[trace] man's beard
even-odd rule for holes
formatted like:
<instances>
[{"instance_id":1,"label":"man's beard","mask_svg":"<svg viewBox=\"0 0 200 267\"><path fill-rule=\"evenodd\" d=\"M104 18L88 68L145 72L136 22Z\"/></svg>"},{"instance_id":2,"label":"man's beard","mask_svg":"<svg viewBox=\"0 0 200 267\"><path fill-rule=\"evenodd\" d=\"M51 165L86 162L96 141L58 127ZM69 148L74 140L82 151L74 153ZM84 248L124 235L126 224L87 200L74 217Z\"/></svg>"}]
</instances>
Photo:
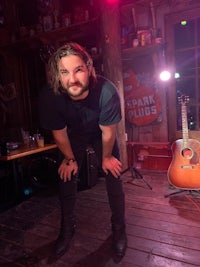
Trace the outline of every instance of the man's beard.
<instances>
[{"instance_id":1,"label":"man's beard","mask_svg":"<svg viewBox=\"0 0 200 267\"><path fill-rule=\"evenodd\" d=\"M88 84L84 86L82 83L78 82L74 83L70 83L67 87L67 91L69 95L69 96L76 97L80 97L84 92L88 90ZM81 90L78 94L74 93L74 94L70 91L70 87L74 87L72 86L76 86L80 88L81 88Z\"/></svg>"}]
</instances>

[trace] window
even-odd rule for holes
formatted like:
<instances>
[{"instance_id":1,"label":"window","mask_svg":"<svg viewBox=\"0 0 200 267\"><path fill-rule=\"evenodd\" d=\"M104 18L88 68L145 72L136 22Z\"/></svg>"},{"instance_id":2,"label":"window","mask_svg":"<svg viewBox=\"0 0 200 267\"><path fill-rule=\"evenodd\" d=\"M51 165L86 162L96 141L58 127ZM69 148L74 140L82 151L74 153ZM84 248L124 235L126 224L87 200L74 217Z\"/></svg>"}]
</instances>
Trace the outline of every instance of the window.
<instances>
[{"instance_id":1,"label":"window","mask_svg":"<svg viewBox=\"0 0 200 267\"><path fill-rule=\"evenodd\" d=\"M189 97L189 102L186 107L189 133L189 138L194 138L199 139L200 123L200 8L196 7L196 8L184 10L180 12L171 13L165 16L166 44L166 56L167 62L171 68L174 75L174 80L173 78L167 88L168 108L168 119L169 141L174 141L175 139L182 138L183 131L182 130L182 119L181 106L178 100L180 96L184 95ZM176 73L180 74L175 76Z\"/></svg>"},{"instance_id":2,"label":"window","mask_svg":"<svg viewBox=\"0 0 200 267\"><path fill-rule=\"evenodd\" d=\"M200 128L200 93L200 58L199 54L200 50L200 33L198 30L200 26L200 18L188 20L182 20L174 25L174 46L175 68L175 72L180 75L176 82L176 98L178 103L178 98L182 95L189 96L190 101L187 109L188 117L188 126L189 130L199 130ZM181 117L180 106L177 105L177 130L181 130Z\"/></svg>"}]
</instances>

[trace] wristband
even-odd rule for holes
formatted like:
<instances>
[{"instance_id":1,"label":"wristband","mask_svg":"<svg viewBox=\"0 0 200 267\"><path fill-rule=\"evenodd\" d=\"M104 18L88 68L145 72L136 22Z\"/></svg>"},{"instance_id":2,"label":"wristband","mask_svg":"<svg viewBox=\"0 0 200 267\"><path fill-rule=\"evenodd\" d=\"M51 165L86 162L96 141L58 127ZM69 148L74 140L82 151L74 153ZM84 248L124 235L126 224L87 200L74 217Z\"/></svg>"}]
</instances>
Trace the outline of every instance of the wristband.
<instances>
[{"instance_id":1,"label":"wristband","mask_svg":"<svg viewBox=\"0 0 200 267\"><path fill-rule=\"evenodd\" d=\"M70 162L75 162L77 161L73 158L68 158L70 159L65 159L65 164L69 166L70 164Z\"/></svg>"}]
</instances>

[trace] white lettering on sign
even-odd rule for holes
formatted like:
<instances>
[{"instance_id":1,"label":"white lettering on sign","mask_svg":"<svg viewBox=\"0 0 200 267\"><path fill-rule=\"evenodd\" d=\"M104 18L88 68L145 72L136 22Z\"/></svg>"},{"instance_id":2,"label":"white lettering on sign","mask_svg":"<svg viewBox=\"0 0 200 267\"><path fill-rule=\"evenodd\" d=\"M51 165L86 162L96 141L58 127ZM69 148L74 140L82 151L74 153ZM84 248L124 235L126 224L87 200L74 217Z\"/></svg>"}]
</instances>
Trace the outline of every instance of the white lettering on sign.
<instances>
[{"instance_id":1,"label":"white lettering on sign","mask_svg":"<svg viewBox=\"0 0 200 267\"><path fill-rule=\"evenodd\" d=\"M126 100L126 105L130 108L135 108L143 106L148 106L155 105L154 95L149 95L151 96L145 96L141 98L137 99Z\"/></svg>"},{"instance_id":2,"label":"white lettering on sign","mask_svg":"<svg viewBox=\"0 0 200 267\"><path fill-rule=\"evenodd\" d=\"M153 114L157 114L157 111L156 106L150 106L152 107L148 107L140 108L136 110L129 110L128 113L129 118L133 118L132 117L136 118L140 118L145 116L149 116Z\"/></svg>"},{"instance_id":3,"label":"white lettering on sign","mask_svg":"<svg viewBox=\"0 0 200 267\"><path fill-rule=\"evenodd\" d=\"M125 104L128 109L128 114L129 118L133 118L131 117L137 118L141 118L147 116L155 115L158 113L155 100L154 97L154 95L148 95L150 96L145 96L141 98L136 99L126 100Z\"/></svg>"}]
</instances>

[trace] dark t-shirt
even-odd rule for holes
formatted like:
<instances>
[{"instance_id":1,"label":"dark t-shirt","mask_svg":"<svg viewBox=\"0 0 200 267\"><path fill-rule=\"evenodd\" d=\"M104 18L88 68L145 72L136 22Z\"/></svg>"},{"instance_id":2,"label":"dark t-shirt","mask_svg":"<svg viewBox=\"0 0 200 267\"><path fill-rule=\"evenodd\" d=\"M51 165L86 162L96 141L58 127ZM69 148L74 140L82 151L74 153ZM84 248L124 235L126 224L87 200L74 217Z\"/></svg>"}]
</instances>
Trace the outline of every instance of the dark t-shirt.
<instances>
[{"instance_id":1,"label":"dark t-shirt","mask_svg":"<svg viewBox=\"0 0 200 267\"><path fill-rule=\"evenodd\" d=\"M97 79L97 83L94 88L90 88L88 96L84 99L75 101L70 98L67 93L62 93L56 96L52 89L46 88L41 92L39 103L39 114L41 127L50 130L58 130L67 127L67 130L72 146L82 144L91 144L101 138L101 131L98 125L111 125L117 123L121 120L121 112L119 96L115 87L110 81L98 75Z\"/></svg>"}]
</instances>

